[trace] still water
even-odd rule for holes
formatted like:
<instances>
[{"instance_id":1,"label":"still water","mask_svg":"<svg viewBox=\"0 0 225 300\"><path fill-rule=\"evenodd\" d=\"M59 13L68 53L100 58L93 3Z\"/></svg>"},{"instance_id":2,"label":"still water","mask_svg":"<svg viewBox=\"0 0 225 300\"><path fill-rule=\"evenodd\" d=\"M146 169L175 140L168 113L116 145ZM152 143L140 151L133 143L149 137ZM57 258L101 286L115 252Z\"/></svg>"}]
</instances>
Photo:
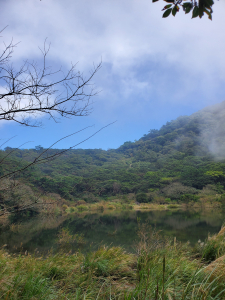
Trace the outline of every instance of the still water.
<instances>
[{"instance_id":1,"label":"still water","mask_svg":"<svg viewBox=\"0 0 225 300\"><path fill-rule=\"evenodd\" d=\"M66 228L71 235L76 234L83 237L83 245L73 244L73 250L79 249L84 251L97 249L101 245L123 246L128 251L134 251L134 245L137 238L137 234L138 222L146 222L158 230L160 230L162 235L174 237L179 241L185 242L189 241L193 245L199 240L205 240L209 234L217 233L220 229L225 219L225 211L213 210L203 211L142 211L113 211L97 212L89 214L85 214L53 217L55 216L39 216L28 219L24 222L14 220L6 226L0 225L0 247L5 246L11 252L27 251L31 253L38 251L41 253L47 253L51 248L53 252L59 250L58 236L62 228Z\"/></svg>"}]
</instances>

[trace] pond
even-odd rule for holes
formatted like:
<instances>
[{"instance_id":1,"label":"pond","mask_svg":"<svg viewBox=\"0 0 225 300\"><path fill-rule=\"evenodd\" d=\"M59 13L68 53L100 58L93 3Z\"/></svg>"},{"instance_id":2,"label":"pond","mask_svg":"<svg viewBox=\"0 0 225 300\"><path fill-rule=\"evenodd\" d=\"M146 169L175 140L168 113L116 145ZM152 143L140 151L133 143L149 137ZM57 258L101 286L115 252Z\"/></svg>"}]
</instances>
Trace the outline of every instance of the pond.
<instances>
[{"instance_id":1,"label":"pond","mask_svg":"<svg viewBox=\"0 0 225 300\"><path fill-rule=\"evenodd\" d=\"M72 246L75 252L78 248L82 251L95 250L101 245L123 246L127 251L133 252L135 242L137 239L137 234L138 222L142 223L146 222L157 230L160 230L162 235L167 236L176 237L177 241L187 242L188 240L193 245L199 240L205 240L209 233L213 234L218 232L225 219L225 212L213 209L212 210L198 211L183 210L175 211L111 211L77 214L57 217L51 216L37 216L29 219L23 222L14 221L9 225L0 227L0 247L4 246L10 252L23 252L27 250L30 254L36 251L40 253L47 253L51 248L53 252L59 250L58 237L60 231L64 228L72 235L76 235L82 237L83 243L79 244L74 243Z\"/></svg>"}]
</instances>

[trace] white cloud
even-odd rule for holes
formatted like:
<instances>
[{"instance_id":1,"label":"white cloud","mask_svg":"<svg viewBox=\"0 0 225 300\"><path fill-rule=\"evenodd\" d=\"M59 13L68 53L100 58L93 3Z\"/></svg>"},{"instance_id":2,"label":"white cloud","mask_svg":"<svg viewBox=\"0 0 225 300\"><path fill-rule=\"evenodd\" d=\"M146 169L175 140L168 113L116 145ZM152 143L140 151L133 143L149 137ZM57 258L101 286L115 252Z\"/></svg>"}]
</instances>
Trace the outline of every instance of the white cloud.
<instances>
[{"instance_id":1,"label":"white cloud","mask_svg":"<svg viewBox=\"0 0 225 300\"><path fill-rule=\"evenodd\" d=\"M205 17L191 20L191 16L180 12L175 18L171 16L166 19L162 19L163 0L153 4L150 0L117 0L111 1L95 0L73 1L69 0L17 1L9 0L4 3L1 20L2 24L9 25L3 34L5 41L12 37L17 41L21 41L16 50L14 58L18 60L28 58L32 59L40 57L38 46L42 46L46 36L52 45L49 57L52 62L69 66L70 62L79 61L78 68L82 70L89 70L93 62L97 63L102 57L103 65L101 74L97 76L102 93L99 99L108 98L103 107L110 109L119 105L133 103L138 97L150 102L153 96L157 98L158 102L175 104L181 101L194 105L196 101L192 95L196 94L205 97L205 103L209 104L213 96L225 79L225 41L223 32L225 3L221 1L215 3L212 22ZM137 108L132 105L131 109L135 114ZM141 111L141 106L145 107L142 102L138 106ZM110 66L105 68L103 64ZM145 78L141 76L143 71ZM129 99L135 96L133 100ZM215 101L224 99L215 99Z\"/></svg>"},{"instance_id":2,"label":"white cloud","mask_svg":"<svg viewBox=\"0 0 225 300\"><path fill-rule=\"evenodd\" d=\"M8 0L4 5L2 23L9 24L7 31L8 36L13 36L22 42L19 48L18 57L31 57L38 52L37 45L41 46L46 36L52 43L51 55L68 63L72 60L78 60L87 65L103 56L103 61L112 63L116 70L136 64L140 60L149 56L154 60L161 60L161 62L178 63L184 68L200 71L207 65L209 69L216 65L222 70L225 63L223 56L225 45L222 28L224 23L222 11L225 7L222 1L215 4L214 21L210 22L207 18L192 20L181 12L174 18L162 19L160 9L164 2L153 4L147 0L122 1L117 0L111 1L95 0L75 1L66 0L62 2L53 0L43 1L16 1Z\"/></svg>"}]
</instances>

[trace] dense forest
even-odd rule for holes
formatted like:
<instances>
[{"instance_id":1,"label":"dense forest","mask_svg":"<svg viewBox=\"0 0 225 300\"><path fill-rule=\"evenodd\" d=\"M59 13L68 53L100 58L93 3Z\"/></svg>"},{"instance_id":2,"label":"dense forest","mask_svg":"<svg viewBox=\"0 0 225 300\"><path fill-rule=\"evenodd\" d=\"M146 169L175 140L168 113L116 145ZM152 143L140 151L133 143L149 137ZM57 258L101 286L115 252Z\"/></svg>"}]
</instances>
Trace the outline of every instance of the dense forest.
<instances>
[{"instance_id":1,"label":"dense forest","mask_svg":"<svg viewBox=\"0 0 225 300\"><path fill-rule=\"evenodd\" d=\"M225 185L225 102L206 108L190 116L182 116L172 121L168 122L158 130L152 129L137 141L133 142L128 141L118 148L105 151L100 149L84 149L69 150L54 159L42 164L35 164L24 171L17 173L11 178L25 185L29 189L43 193L54 193L67 200L73 201L84 200L89 203L95 202L113 196L119 196L124 200L129 193L135 194L137 201L144 202L174 200L184 201L189 200L195 201L202 190L207 190L219 194L224 193ZM46 149L36 145L35 149L15 149L8 147L0 151L0 175L2 176L8 172L22 168L32 161ZM50 156L58 153L60 149L49 149L43 156ZM0 194L1 202L6 201L6 193L1 187ZM12 193L7 197L12 197Z\"/></svg>"}]
</instances>

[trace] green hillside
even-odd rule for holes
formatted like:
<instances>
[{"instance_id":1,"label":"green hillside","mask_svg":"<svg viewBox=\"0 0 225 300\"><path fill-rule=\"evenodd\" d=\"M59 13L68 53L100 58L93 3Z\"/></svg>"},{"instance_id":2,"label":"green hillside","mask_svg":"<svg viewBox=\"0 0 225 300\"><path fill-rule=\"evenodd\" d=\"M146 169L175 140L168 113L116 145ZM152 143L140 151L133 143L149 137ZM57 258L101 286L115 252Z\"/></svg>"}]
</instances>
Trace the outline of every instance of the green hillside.
<instances>
[{"instance_id":1,"label":"green hillside","mask_svg":"<svg viewBox=\"0 0 225 300\"><path fill-rule=\"evenodd\" d=\"M190 116L182 116L166 124L159 130L152 129L136 142L126 142L117 149L105 151L100 149L76 150L69 150L55 159L43 164L35 165L25 171L15 175L15 178L37 190L48 193L55 193L68 200L75 201L82 199L90 203L113 196L120 196L126 198L127 194L141 195L137 200L144 202L157 201L162 202L167 199L183 201L187 199L195 201L202 190L218 194L224 193L225 183L225 101L220 104L208 107ZM10 171L25 165L43 152L43 148L39 146L34 149L26 149L20 150L7 147L0 152L1 160L0 171L2 175ZM58 153L60 149L53 149L48 151L43 155L48 156Z\"/></svg>"}]
</instances>

